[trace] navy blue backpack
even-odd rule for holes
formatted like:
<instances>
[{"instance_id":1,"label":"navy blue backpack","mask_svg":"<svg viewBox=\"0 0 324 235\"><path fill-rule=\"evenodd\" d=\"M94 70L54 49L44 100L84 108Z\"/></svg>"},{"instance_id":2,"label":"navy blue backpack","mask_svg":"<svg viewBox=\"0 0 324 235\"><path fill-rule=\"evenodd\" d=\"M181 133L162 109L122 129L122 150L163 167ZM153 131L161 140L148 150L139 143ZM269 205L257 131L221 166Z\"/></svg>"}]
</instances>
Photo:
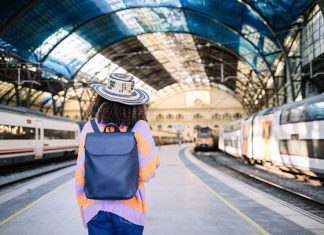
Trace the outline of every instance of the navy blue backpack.
<instances>
[{"instance_id":1,"label":"navy blue backpack","mask_svg":"<svg viewBox=\"0 0 324 235\"><path fill-rule=\"evenodd\" d=\"M132 198L135 194L138 188L139 168L137 143L130 126L126 132L120 132L119 128L114 124L110 123L106 125L104 131L100 132L94 119L92 119L91 124L94 130L94 133L87 133L85 143L85 178L84 191L87 198L102 200L123 200ZM115 126L115 132L106 132L106 128L110 126Z\"/></svg>"}]
</instances>

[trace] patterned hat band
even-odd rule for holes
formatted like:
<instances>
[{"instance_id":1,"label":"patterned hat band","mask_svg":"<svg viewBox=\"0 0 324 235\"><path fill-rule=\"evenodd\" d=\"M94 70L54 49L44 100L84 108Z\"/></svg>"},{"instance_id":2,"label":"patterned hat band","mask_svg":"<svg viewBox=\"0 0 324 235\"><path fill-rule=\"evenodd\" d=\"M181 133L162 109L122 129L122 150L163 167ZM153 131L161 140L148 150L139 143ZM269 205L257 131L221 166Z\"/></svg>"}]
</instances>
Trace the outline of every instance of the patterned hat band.
<instances>
[{"instance_id":1,"label":"patterned hat band","mask_svg":"<svg viewBox=\"0 0 324 235\"><path fill-rule=\"evenodd\" d=\"M134 88L135 82L134 77L128 74L118 73L110 73L107 79L108 84L100 84L96 83L94 84L90 84L90 86L94 91L105 99L129 105L138 105L146 103L149 101L149 97L147 93L143 90Z\"/></svg>"},{"instance_id":2,"label":"patterned hat band","mask_svg":"<svg viewBox=\"0 0 324 235\"><path fill-rule=\"evenodd\" d=\"M133 92L134 86L134 80L132 77L132 81L124 81L117 79L109 77L108 79L108 83L107 88L112 92L114 92L118 94L130 94Z\"/></svg>"}]
</instances>

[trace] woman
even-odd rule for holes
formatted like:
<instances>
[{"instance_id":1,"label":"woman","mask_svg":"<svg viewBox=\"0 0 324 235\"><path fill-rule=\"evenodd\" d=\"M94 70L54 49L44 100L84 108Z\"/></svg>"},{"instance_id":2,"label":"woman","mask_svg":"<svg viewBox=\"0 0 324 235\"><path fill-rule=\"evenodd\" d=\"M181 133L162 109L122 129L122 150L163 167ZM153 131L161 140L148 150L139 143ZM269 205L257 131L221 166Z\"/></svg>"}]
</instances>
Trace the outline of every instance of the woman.
<instances>
[{"instance_id":1,"label":"woman","mask_svg":"<svg viewBox=\"0 0 324 235\"><path fill-rule=\"evenodd\" d=\"M88 199L85 195L83 188L84 184L85 160L84 149L85 137L88 132L93 132L90 122L87 122L82 130L76 169L75 177L77 201L79 206L84 227L88 229L89 235L135 235L142 234L144 229L145 217L147 210L144 183L155 176L155 171L159 164L159 155L152 136L150 132L150 128L147 122L144 104L149 101L149 96L142 90L134 88L134 78L129 75L117 73L113 73L108 76L108 85L98 84L91 84L92 89L98 94L90 114L95 120L101 132L107 123L114 123L119 126L120 131L126 131L129 126L133 127L132 132L133 130L137 144L139 163L140 168L139 173L139 187L132 199L126 200L98 200Z\"/></svg>"}]
</instances>

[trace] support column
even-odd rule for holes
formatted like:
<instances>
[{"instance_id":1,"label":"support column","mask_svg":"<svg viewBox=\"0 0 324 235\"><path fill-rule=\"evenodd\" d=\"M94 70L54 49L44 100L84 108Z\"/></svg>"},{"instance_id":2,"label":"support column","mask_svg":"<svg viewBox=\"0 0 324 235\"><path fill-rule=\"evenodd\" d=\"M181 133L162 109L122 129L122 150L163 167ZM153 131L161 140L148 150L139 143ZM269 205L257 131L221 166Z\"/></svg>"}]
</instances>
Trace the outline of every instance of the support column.
<instances>
[{"instance_id":1,"label":"support column","mask_svg":"<svg viewBox=\"0 0 324 235\"><path fill-rule=\"evenodd\" d=\"M31 83L29 85L26 101L26 107L29 108L30 108L31 98L33 86L35 84ZM31 81L35 81L34 80L31 76L30 72L27 67L29 65L26 65L26 69L27 79Z\"/></svg>"},{"instance_id":2,"label":"support column","mask_svg":"<svg viewBox=\"0 0 324 235\"><path fill-rule=\"evenodd\" d=\"M78 101L79 102L80 114L80 119L83 120L84 120L83 110L82 105L82 98L84 93L84 89L86 88L83 88L80 98L79 95L77 93L76 89L77 88L73 87L75 93Z\"/></svg>"},{"instance_id":3,"label":"support column","mask_svg":"<svg viewBox=\"0 0 324 235\"><path fill-rule=\"evenodd\" d=\"M60 116L64 117L62 116L64 116L65 104L67 94L68 88L64 87L64 93L63 100L60 112Z\"/></svg>"},{"instance_id":4,"label":"support column","mask_svg":"<svg viewBox=\"0 0 324 235\"><path fill-rule=\"evenodd\" d=\"M319 5L323 15L324 17L324 0L317 0L318 5Z\"/></svg>"},{"instance_id":5,"label":"support column","mask_svg":"<svg viewBox=\"0 0 324 235\"><path fill-rule=\"evenodd\" d=\"M52 100L52 104L53 114L56 115L57 115L57 113L56 102L54 98L55 95L54 92L55 94L54 90L48 81L46 82L52 97L51 96ZM46 110L46 114L48 112L49 108Z\"/></svg>"},{"instance_id":6,"label":"support column","mask_svg":"<svg viewBox=\"0 0 324 235\"><path fill-rule=\"evenodd\" d=\"M20 95L19 90L20 92L18 84L15 83L14 85L15 89L16 104L16 106L20 106ZM10 100L9 98L7 104L9 104Z\"/></svg>"}]
</instances>

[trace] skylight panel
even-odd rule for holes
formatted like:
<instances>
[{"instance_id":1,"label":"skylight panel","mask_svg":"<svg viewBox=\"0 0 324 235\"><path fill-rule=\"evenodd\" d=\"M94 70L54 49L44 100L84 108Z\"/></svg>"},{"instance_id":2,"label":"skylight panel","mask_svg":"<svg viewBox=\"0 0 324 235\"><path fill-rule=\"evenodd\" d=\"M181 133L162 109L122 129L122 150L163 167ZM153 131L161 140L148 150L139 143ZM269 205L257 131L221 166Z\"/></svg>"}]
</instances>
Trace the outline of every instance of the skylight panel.
<instances>
[{"instance_id":1,"label":"skylight panel","mask_svg":"<svg viewBox=\"0 0 324 235\"><path fill-rule=\"evenodd\" d=\"M59 44L53 51L50 55L50 58L60 63L68 66L72 70L76 68L85 61L86 61L97 53L96 50L94 50L92 45L87 41L77 34L73 33Z\"/></svg>"},{"instance_id":2,"label":"skylight panel","mask_svg":"<svg viewBox=\"0 0 324 235\"><path fill-rule=\"evenodd\" d=\"M58 43L67 35L69 34L69 31L63 28L60 28L60 29L47 38L40 46L36 48L34 52L40 61L45 55L47 55L52 48Z\"/></svg>"},{"instance_id":3,"label":"skylight panel","mask_svg":"<svg viewBox=\"0 0 324 235\"><path fill-rule=\"evenodd\" d=\"M157 8L141 8L129 9L124 11L120 11L116 13L120 19L133 33L138 34L149 32L158 31L183 31L188 32L190 31L187 25L185 16L181 10L177 9L172 9L164 7Z\"/></svg>"},{"instance_id":4,"label":"skylight panel","mask_svg":"<svg viewBox=\"0 0 324 235\"><path fill-rule=\"evenodd\" d=\"M208 79L207 75L205 71L204 65L201 64L201 59L199 54L196 48L192 35L186 34L174 34L156 33L148 34L136 36L140 41L164 67L171 75L176 80L181 83L187 83L191 80L198 78L199 82ZM190 62L194 61L194 63Z\"/></svg>"}]
</instances>

